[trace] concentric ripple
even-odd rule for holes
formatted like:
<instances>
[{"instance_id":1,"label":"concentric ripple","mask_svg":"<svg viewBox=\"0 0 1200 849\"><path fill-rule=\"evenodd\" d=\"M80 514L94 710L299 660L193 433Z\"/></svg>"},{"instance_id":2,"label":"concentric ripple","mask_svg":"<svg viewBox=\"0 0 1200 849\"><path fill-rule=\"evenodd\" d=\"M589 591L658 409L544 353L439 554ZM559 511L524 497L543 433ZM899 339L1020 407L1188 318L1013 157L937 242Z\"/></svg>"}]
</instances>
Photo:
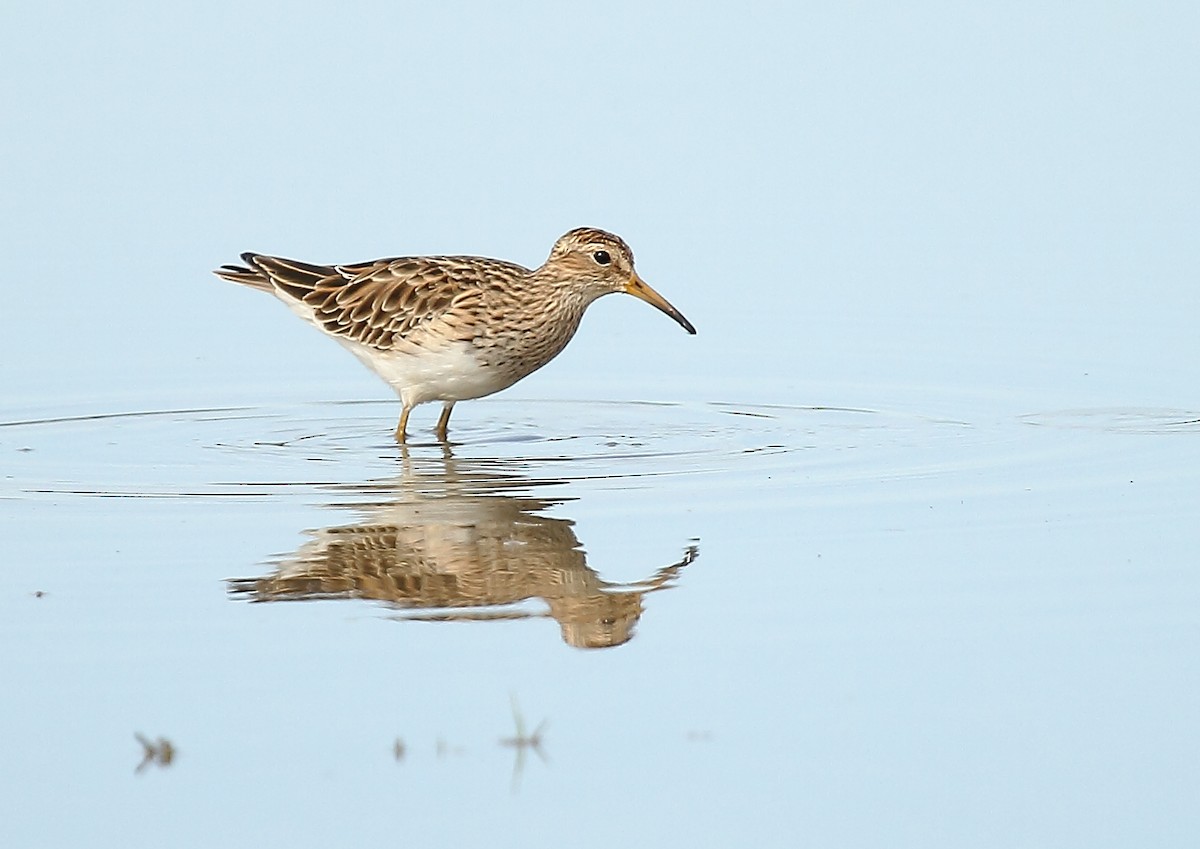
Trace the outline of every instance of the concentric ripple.
<instances>
[{"instance_id":1,"label":"concentric ripple","mask_svg":"<svg viewBox=\"0 0 1200 849\"><path fill-rule=\"evenodd\" d=\"M397 405L387 402L331 402L269 406L125 411L54 410L0 422L0 451L7 459L0 498L21 499L70 496L195 498L330 497L331 492L360 498L400 478L416 476L427 487L475 485L485 490L530 490L563 484L612 489L658 488L664 492L734 500L753 498L765 490L800 504L929 498L946 493L1028 488L1031 481L1084 484L1113 465L1111 440L1127 433L1171 434L1200 432L1196 414L1174 411L1094 411L994 416L965 408L961 417L865 408L713 403L652 403L484 399L458 411L449 448L432 441L430 416L418 421L405 448L390 439ZM1091 439L1080 439L1079 429L1093 431Z\"/></svg>"},{"instance_id":2,"label":"concentric ripple","mask_svg":"<svg viewBox=\"0 0 1200 849\"><path fill-rule=\"evenodd\" d=\"M380 402L335 402L282 406L68 413L32 417L0 423L0 444L16 456L15 470L5 478L5 494L68 493L115 496L208 496L265 494L279 489L330 485L395 474L397 462L443 461L446 450L418 427L403 448L390 439L395 404ZM788 457L802 451L839 452L929 438L939 429L961 430L962 424L938 424L921 418L871 410L749 405L732 403L684 404L488 400L476 403L456 420L449 455L473 468L517 471L530 480L620 480L687 475L728 475L747 465L782 470L794 462Z\"/></svg>"},{"instance_id":3,"label":"concentric ripple","mask_svg":"<svg viewBox=\"0 0 1200 849\"><path fill-rule=\"evenodd\" d=\"M1200 434L1200 412L1191 410L1144 408L1099 408L1093 409L1065 410L1031 414L1020 417L1023 421L1030 425L1073 430L1087 430L1113 433L1136 434Z\"/></svg>"}]
</instances>

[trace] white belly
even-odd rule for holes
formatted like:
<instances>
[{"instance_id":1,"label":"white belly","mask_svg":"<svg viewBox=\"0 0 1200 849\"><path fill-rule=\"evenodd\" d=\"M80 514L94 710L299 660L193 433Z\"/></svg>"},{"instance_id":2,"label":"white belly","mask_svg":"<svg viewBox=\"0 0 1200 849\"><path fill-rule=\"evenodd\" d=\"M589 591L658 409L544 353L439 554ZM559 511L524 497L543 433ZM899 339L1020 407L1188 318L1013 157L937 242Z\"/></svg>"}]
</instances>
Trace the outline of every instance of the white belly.
<instances>
[{"instance_id":1,"label":"white belly","mask_svg":"<svg viewBox=\"0 0 1200 849\"><path fill-rule=\"evenodd\" d=\"M497 371L481 364L468 342L454 342L435 350L422 350L417 353L395 351L383 352L346 340L338 339L365 364L392 386L407 407L431 401L455 401L479 398L506 388L513 382Z\"/></svg>"}]
</instances>

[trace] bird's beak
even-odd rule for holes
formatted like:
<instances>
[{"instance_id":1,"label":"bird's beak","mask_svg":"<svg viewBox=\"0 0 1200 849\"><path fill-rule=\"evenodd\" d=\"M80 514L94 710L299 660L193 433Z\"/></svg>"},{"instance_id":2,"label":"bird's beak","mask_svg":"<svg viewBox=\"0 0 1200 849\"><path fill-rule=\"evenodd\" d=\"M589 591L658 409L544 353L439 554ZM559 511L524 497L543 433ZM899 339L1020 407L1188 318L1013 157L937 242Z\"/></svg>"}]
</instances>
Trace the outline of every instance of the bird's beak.
<instances>
[{"instance_id":1,"label":"bird's beak","mask_svg":"<svg viewBox=\"0 0 1200 849\"><path fill-rule=\"evenodd\" d=\"M673 306L662 296L647 284L635 273L624 288L626 292L654 306L669 316L682 326L688 333L694 335L696 331L692 324Z\"/></svg>"}]
</instances>

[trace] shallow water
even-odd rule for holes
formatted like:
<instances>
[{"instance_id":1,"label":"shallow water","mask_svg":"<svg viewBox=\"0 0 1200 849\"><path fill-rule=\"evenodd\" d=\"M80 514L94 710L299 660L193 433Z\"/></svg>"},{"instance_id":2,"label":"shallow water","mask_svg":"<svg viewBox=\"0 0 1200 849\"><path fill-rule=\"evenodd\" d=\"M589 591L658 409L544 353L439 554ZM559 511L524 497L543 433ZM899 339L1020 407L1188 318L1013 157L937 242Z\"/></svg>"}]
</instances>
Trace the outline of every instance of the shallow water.
<instances>
[{"instance_id":1,"label":"shallow water","mask_svg":"<svg viewBox=\"0 0 1200 849\"><path fill-rule=\"evenodd\" d=\"M207 842L312 844L407 839L422 843L515 843L558 836L578 846L701 839L711 845L918 841L936 821L943 841L1007 846L1038 838L1102 845L1147 833L1174 840L1197 826L1196 629L1200 415L1169 409L1022 409L991 399L940 393L927 409L487 399L459 410L448 449L418 429L406 450L390 442L395 403L322 403L191 410L130 410L40 405L0 423L7 561L2 615L10 706L4 768L17 801L6 828L18 842L116 843L113 823L134 821L147 836L204 835ZM74 817L59 816L63 796L76 800Z\"/></svg>"}]
</instances>

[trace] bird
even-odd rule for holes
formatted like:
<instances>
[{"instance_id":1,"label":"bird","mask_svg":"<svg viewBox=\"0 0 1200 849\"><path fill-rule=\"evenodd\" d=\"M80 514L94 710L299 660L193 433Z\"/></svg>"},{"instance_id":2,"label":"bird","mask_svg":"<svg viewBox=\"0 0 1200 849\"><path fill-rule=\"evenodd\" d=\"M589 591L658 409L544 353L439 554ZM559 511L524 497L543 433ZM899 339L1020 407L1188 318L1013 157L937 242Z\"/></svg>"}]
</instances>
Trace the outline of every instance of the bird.
<instances>
[{"instance_id":1,"label":"bird","mask_svg":"<svg viewBox=\"0 0 1200 849\"><path fill-rule=\"evenodd\" d=\"M623 292L643 300L672 318L690 335L697 332L684 315L636 274L632 250L618 235L599 229L581 226L564 234L555 242L545 262L534 270L512 262L476 256L402 256L350 264L323 265L250 252L240 254L245 265L224 265L213 272L222 279L273 294L300 317L340 343L395 390L402 406L394 439L404 445L410 413L418 405L439 400L443 406L435 431L439 442L449 443L449 418L457 401L480 398L507 388L553 360L575 335L587 306L603 295Z\"/></svg>"}]
</instances>

